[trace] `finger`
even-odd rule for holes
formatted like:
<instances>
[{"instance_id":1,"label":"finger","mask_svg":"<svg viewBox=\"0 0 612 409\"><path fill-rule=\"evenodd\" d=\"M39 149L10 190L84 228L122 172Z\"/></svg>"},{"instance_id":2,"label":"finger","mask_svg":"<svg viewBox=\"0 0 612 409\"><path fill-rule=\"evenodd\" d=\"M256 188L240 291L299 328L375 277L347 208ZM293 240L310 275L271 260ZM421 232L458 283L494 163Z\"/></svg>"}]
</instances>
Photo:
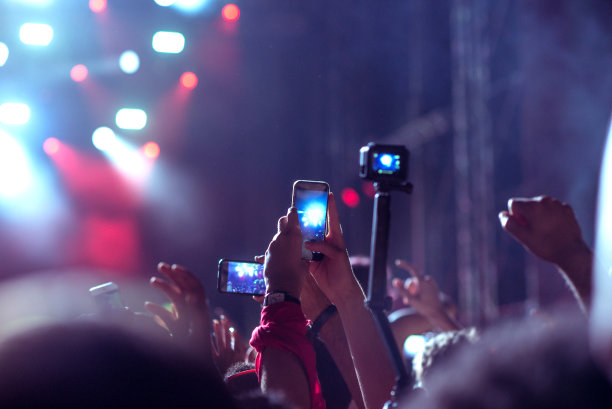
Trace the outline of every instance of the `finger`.
<instances>
[{"instance_id":1,"label":"finger","mask_svg":"<svg viewBox=\"0 0 612 409\"><path fill-rule=\"evenodd\" d=\"M328 198L328 218L329 230L328 237L341 237L342 233L337 211L336 203L334 194L330 191Z\"/></svg>"},{"instance_id":2,"label":"finger","mask_svg":"<svg viewBox=\"0 0 612 409\"><path fill-rule=\"evenodd\" d=\"M222 334L223 332L221 327L221 323L217 319L213 319L213 329L215 337L216 343L217 353L219 353L225 348L225 344L223 335Z\"/></svg>"},{"instance_id":3,"label":"finger","mask_svg":"<svg viewBox=\"0 0 612 409\"><path fill-rule=\"evenodd\" d=\"M281 234L285 231L287 223L287 216L283 216L279 218L277 225L277 230L279 234Z\"/></svg>"},{"instance_id":4,"label":"finger","mask_svg":"<svg viewBox=\"0 0 612 409\"><path fill-rule=\"evenodd\" d=\"M509 214L515 217L517 222L526 227L531 219L534 201L533 199L523 198L512 198L508 200L508 210Z\"/></svg>"},{"instance_id":5,"label":"finger","mask_svg":"<svg viewBox=\"0 0 612 409\"><path fill-rule=\"evenodd\" d=\"M198 279L188 270L184 267L176 264L171 265L171 275L172 279L176 282L179 287L185 291L188 291L195 294L205 300L206 298L204 288Z\"/></svg>"},{"instance_id":6,"label":"finger","mask_svg":"<svg viewBox=\"0 0 612 409\"><path fill-rule=\"evenodd\" d=\"M168 330L172 333L175 329L175 322L176 320L173 314L165 308L157 304L150 302L145 302L145 308L160 319Z\"/></svg>"},{"instance_id":7,"label":"finger","mask_svg":"<svg viewBox=\"0 0 612 409\"><path fill-rule=\"evenodd\" d=\"M327 257L333 258L342 252L338 248L331 244L326 242L320 241L314 242L305 242L304 244L307 249L313 252L321 253Z\"/></svg>"},{"instance_id":8,"label":"finger","mask_svg":"<svg viewBox=\"0 0 612 409\"><path fill-rule=\"evenodd\" d=\"M259 296L255 295L252 297L253 299L254 300L260 304L263 304L264 300L265 297L263 296Z\"/></svg>"},{"instance_id":9,"label":"finger","mask_svg":"<svg viewBox=\"0 0 612 409\"><path fill-rule=\"evenodd\" d=\"M184 299L183 295L180 290L176 285L169 283L158 277L153 277L150 279L150 283L153 287L162 291L168 298L172 303L184 303Z\"/></svg>"},{"instance_id":10,"label":"finger","mask_svg":"<svg viewBox=\"0 0 612 409\"><path fill-rule=\"evenodd\" d=\"M412 277L417 278L421 278L422 276L415 268L406 261L400 259L396 259L395 261L395 265L403 270L408 272Z\"/></svg>"},{"instance_id":11,"label":"finger","mask_svg":"<svg viewBox=\"0 0 612 409\"><path fill-rule=\"evenodd\" d=\"M397 289L399 290L403 290L404 288L404 281L398 278L394 278L392 281L392 286Z\"/></svg>"},{"instance_id":12,"label":"finger","mask_svg":"<svg viewBox=\"0 0 612 409\"><path fill-rule=\"evenodd\" d=\"M525 244L525 240L528 240L528 231L524 224L520 223L517 217L514 216L505 211L501 211L498 215L502 228L518 241Z\"/></svg>"},{"instance_id":13,"label":"finger","mask_svg":"<svg viewBox=\"0 0 612 409\"><path fill-rule=\"evenodd\" d=\"M286 226L288 231L292 231L294 229L300 229L298 213L297 212L297 208L293 206L294 207L292 207L288 209L287 218L287 226Z\"/></svg>"},{"instance_id":14,"label":"finger","mask_svg":"<svg viewBox=\"0 0 612 409\"><path fill-rule=\"evenodd\" d=\"M418 279L414 278L407 278L404 284L404 287L407 293L406 295L409 297L418 295L419 291L419 283Z\"/></svg>"},{"instance_id":15,"label":"finger","mask_svg":"<svg viewBox=\"0 0 612 409\"><path fill-rule=\"evenodd\" d=\"M228 320L225 316L222 316L220 320L221 322L225 345L226 343L226 348L229 347L232 349L231 347L232 333L230 330L231 325L230 324Z\"/></svg>"},{"instance_id":16,"label":"finger","mask_svg":"<svg viewBox=\"0 0 612 409\"><path fill-rule=\"evenodd\" d=\"M256 263L263 264L265 260L265 255L257 255L259 256L255 256L254 259Z\"/></svg>"}]
</instances>

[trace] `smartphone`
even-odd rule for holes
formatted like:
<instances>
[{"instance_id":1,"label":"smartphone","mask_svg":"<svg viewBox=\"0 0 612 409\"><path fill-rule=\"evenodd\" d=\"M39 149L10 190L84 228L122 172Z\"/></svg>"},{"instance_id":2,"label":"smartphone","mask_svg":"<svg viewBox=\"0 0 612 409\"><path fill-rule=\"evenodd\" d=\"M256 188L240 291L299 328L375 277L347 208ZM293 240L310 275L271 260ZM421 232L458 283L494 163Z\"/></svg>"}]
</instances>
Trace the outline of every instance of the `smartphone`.
<instances>
[{"instance_id":1,"label":"smartphone","mask_svg":"<svg viewBox=\"0 0 612 409\"><path fill-rule=\"evenodd\" d=\"M303 242L312 241L324 241L327 230L327 209L329 190L329 186L326 182L318 181L297 180L293 185L292 205L297 208L298 215L303 238ZM302 244L302 258L317 261L323 259L323 254L311 252Z\"/></svg>"},{"instance_id":2,"label":"smartphone","mask_svg":"<svg viewBox=\"0 0 612 409\"><path fill-rule=\"evenodd\" d=\"M222 293L257 295L265 295L266 289L263 272L263 264L256 263L251 261L220 259L218 266L218 291Z\"/></svg>"},{"instance_id":3,"label":"smartphone","mask_svg":"<svg viewBox=\"0 0 612 409\"><path fill-rule=\"evenodd\" d=\"M108 282L106 283L92 287L89 290L90 295L94 298L96 304L100 312L105 312L126 309L120 297L118 285L113 282Z\"/></svg>"}]
</instances>

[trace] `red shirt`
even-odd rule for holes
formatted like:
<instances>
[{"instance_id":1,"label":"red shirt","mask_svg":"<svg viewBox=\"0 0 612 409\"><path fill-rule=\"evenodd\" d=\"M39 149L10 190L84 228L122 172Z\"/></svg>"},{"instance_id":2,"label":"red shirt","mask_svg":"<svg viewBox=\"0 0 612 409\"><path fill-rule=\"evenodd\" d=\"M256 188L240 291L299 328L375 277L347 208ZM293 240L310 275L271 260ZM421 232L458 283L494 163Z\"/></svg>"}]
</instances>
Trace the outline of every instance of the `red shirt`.
<instances>
[{"instance_id":1,"label":"red shirt","mask_svg":"<svg viewBox=\"0 0 612 409\"><path fill-rule=\"evenodd\" d=\"M265 347L271 347L295 354L301 362L308 378L312 409L325 409L325 402L322 395L321 386L317 377L315 352L312 344L306 336L306 331L308 322L301 309L297 303L284 301L267 306L262 309L260 325L254 329L250 342L251 346L259 353L256 360L256 370L259 381L260 379L261 353Z\"/></svg>"}]
</instances>

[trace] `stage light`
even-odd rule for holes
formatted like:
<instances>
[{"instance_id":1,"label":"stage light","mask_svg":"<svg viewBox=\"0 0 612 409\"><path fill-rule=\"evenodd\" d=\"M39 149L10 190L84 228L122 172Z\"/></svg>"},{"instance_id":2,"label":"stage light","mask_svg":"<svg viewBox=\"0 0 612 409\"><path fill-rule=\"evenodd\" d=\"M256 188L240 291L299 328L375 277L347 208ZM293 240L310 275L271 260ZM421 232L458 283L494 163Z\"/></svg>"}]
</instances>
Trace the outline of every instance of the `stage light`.
<instances>
[{"instance_id":1,"label":"stage light","mask_svg":"<svg viewBox=\"0 0 612 409\"><path fill-rule=\"evenodd\" d=\"M88 70L86 66L81 64L78 64L73 67L70 72L70 75L73 81L77 82L81 82L85 80L87 78L88 74Z\"/></svg>"},{"instance_id":2,"label":"stage light","mask_svg":"<svg viewBox=\"0 0 612 409\"><path fill-rule=\"evenodd\" d=\"M0 42L0 67L4 66L8 58L9 54L9 50L6 44L2 42Z\"/></svg>"},{"instance_id":3,"label":"stage light","mask_svg":"<svg viewBox=\"0 0 612 409\"><path fill-rule=\"evenodd\" d=\"M173 5L177 10L190 14L194 14L202 10L207 4L209 0L177 0Z\"/></svg>"},{"instance_id":4,"label":"stage light","mask_svg":"<svg viewBox=\"0 0 612 409\"><path fill-rule=\"evenodd\" d=\"M180 82L183 87L187 89L193 89L197 86L198 82L198 78L197 77L194 73L190 72L186 72L182 74L180 78Z\"/></svg>"},{"instance_id":5,"label":"stage light","mask_svg":"<svg viewBox=\"0 0 612 409\"><path fill-rule=\"evenodd\" d=\"M26 124L29 120L31 111L29 107L25 104L21 103L5 103L0 105L0 123L11 125L22 125Z\"/></svg>"},{"instance_id":6,"label":"stage light","mask_svg":"<svg viewBox=\"0 0 612 409\"><path fill-rule=\"evenodd\" d=\"M93 13L100 13L106 10L107 4L107 0L90 0L89 3L89 7Z\"/></svg>"},{"instance_id":7,"label":"stage light","mask_svg":"<svg viewBox=\"0 0 612 409\"><path fill-rule=\"evenodd\" d=\"M176 32L159 31L154 34L152 41L152 46L155 51L161 53L179 53L184 50L185 40L184 36L180 33Z\"/></svg>"},{"instance_id":8,"label":"stage light","mask_svg":"<svg viewBox=\"0 0 612 409\"><path fill-rule=\"evenodd\" d=\"M27 159L24 151L17 141L10 135L0 129L0 197L13 197L25 192L31 183L31 174Z\"/></svg>"},{"instance_id":9,"label":"stage light","mask_svg":"<svg viewBox=\"0 0 612 409\"><path fill-rule=\"evenodd\" d=\"M49 137L51 138L47 138L43 144L43 149L46 154L50 156L54 155L59 151L60 147L60 143L58 139L53 137Z\"/></svg>"},{"instance_id":10,"label":"stage light","mask_svg":"<svg viewBox=\"0 0 612 409\"><path fill-rule=\"evenodd\" d=\"M177 0L155 0L155 3L160 6L163 7L167 7L171 6L176 3Z\"/></svg>"},{"instance_id":11,"label":"stage light","mask_svg":"<svg viewBox=\"0 0 612 409\"><path fill-rule=\"evenodd\" d=\"M238 20L240 15L240 11L238 7L234 4L226 4L222 9L222 15L223 19L229 22L233 22Z\"/></svg>"},{"instance_id":12,"label":"stage light","mask_svg":"<svg viewBox=\"0 0 612 409\"><path fill-rule=\"evenodd\" d=\"M46 46L52 41L53 35L53 31L52 27L46 24L30 23L26 23L21 26L20 31L20 38L23 43L30 45L42 46Z\"/></svg>"},{"instance_id":13,"label":"stage light","mask_svg":"<svg viewBox=\"0 0 612 409\"><path fill-rule=\"evenodd\" d=\"M119 62L120 69L125 73L132 74L138 71L140 64L139 57L137 53L131 50L127 50L120 55Z\"/></svg>"},{"instance_id":14,"label":"stage light","mask_svg":"<svg viewBox=\"0 0 612 409\"><path fill-rule=\"evenodd\" d=\"M147 116L144 110L139 109L127 108L123 108L118 111L116 115L116 123L119 128L124 129L135 130L139 130L145 127L147 120Z\"/></svg>"},{"instance_id":15,"label":"stage light","mask_svg":"<svg viewBox=\"0 0 612 409\"><path fill-rule=\"evenodd\" d=\"M151 159L155 159L159 156L160 152L160 148L158 144L154 142L147 142L143 147L143 152L145 156Z\"/></svg>"},{"instance_id":16,"label":"stage light","mask_svg":"<svg viewBox=\"0 0 612 409\"><path fill-rule=\"evenodd\" d=\"M93 144L98 150L102 151L106 151L111 149L117 145L117 138L113 130L107 127L99 127L93 132L92 136L92 140Z\"/></svg>"},{"instance_id":17,"label":"stage light","mask_svg":"<svg viewBox=\"0 0 612 409\"><path fill-rule=\"evenodd\" d=\"M360 202L360 198L358 194L355 189L351 188L346 188L342 190L341 195L342 201L349 207L354 208L358 206Z\"/></svg>"}]
</instances>

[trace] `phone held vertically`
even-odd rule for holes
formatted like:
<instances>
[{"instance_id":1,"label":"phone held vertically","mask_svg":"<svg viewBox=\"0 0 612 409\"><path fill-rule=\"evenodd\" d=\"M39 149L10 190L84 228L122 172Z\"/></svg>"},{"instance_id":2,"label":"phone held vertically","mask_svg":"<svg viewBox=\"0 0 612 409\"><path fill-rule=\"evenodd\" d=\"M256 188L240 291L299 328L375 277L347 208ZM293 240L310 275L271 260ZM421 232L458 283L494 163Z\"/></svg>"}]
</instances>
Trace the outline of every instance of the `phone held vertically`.
<instances>
[{"instance_id":1,"label":"phone held vertically","mask_svg":"<svg viewBox=\"0 0 612 409\"><path fill-rule=\"evenodd\" d=\"M329 186L326 182L320 181L297 180L293 185L292 206L296 207L298 213L300 225L304 242L311 241L324 241L327 230L327 209L329 190ZM317 261L323 258L322 253L313 253L308 250L302 244L302 258Z\"/></svg>"},{"instance_id":2,"label":"phone held vertically","mask_svg":"<svg viewBox=\"0 0 612 409\"><path fill-rule=\"evenodd\" d=\"M242 294L253 295L264 295L266 290L263 272L263 264L256 263L251 261L222 259L218 263L218 278L217 283L218 291L222 293Z\"/></svg>"}]
</instances>

